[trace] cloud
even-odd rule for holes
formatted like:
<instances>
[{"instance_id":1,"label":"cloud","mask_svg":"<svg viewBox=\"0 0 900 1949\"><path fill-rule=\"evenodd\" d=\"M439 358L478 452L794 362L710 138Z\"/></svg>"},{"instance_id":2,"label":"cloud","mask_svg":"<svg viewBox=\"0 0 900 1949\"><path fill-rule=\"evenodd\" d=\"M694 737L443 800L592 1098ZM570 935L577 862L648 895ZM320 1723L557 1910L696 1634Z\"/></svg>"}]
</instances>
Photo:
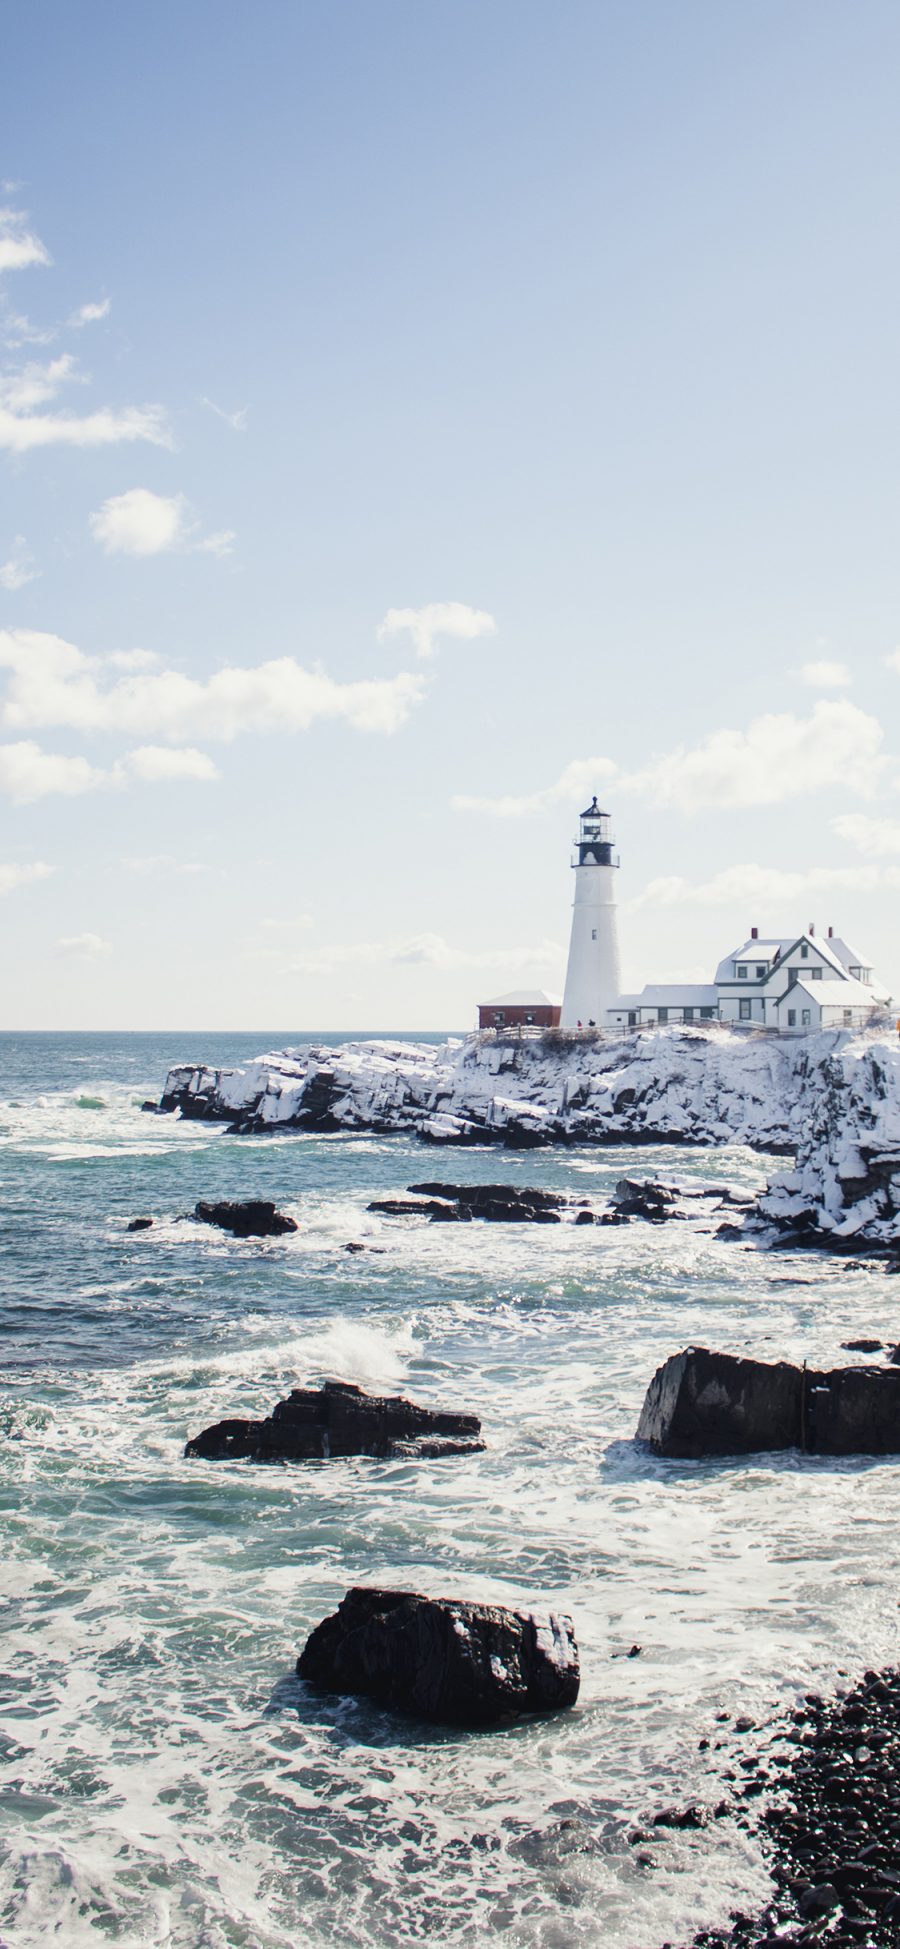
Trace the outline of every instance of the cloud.
<instances>
[{"instance_id":1,"label":"cloud","mask_svg":"<svg viewBox=\"0 0 900 1949\"><path fill-rule=\"evenodd\" d=\"M862 814L845 814L831 821L831 828L840 838L857 847L860 852L871 857L881 857L893 854L900 854L900 821L881 818L872 818Z\"/></svg>"},{"instance_id":2,"label":"cloud","mask_svg":"<svg viewBox=\"0 0 900 1949\"><path fill-rule=\"evenodd\" d=\"M575 761L553 786L518 797L453 798L455 809L486 812L503 818L539 811L563 796L576 797L571 782L590 777L612 781L615 795L640 794L647 804L693 812L709 807L717 810L779 804L835 786L869 798L887 762L881 750L884 734L879 721L846 700L820 700L806 719L789 713L757 717L744 731L727 728L715 731L694 747L681 746L657 757L638 771L622 772L609 760Z\"/></svg>"},{"instance_id":3,"label":"cloud","mask_svg":"<svg viewBox=\"0 0 900 1949\"><path fill-rule=\"evenodd\" d=\"M126 761L131 772L144 782L164 782L182 779L209 781L218 779L222 774L208 755L194 748L149 745L131 750Z\"/></svg>"},{"instance_id":4,"label":"cloud","mask_svg":"<svg viewBox=\"0 0 900 1949\"><path fill-rule=\"evenodd\" d=\"M0 272L39 265L45 266L52 262L48 252L39 238L27 228L27 213L8 208L0 208Z\"/></svg>"},{"instance_id":5,"label":"cloud","mask_svg":"<svg viewBox=\"0 0 900 1949\"><path fill-rule=\"evenodd\" d=\"M59 637L34 630L0 631L0 665L12 671L0 720L8 728L17 730L64 726L82 731L118 732L179 743L196 738L229 741L244 731L289 733L307 730L319 720L342 720L361 731L389 734L401 727L424 696L425 678L415 673L401 673L391 679L339 682L318 669L306 669L288 655L253 667L224 667L203 681L170 670L140 671L104 685L102 664Z\"/></svg>"},{"instance_id":6,"label":"cloud","mask_svg":"<svg viewBox=\"0 0 900 1949\"><path fill-rule=\"evenodd\" d=\"M222 408L207 397L202 397L200 403L211 411L236 431L245 431L246 427L249 408L245 407L230 412Z\"/></svg>"},{"instance_id":7,"label":"cloud","mask_svg":"<svg viewBox=\"0 0 900 1949\"><path fill-rule=\"evenodd\" d=\"M729 867L706 881L694 882L677 875L656 878L627 905L631 912L644 907L671 907L678 906L723 907L737 904L762 908L796 903L799 898L818 893L868 891L900 885L900 869L872 867L812 867L796 871L745 863Z\"/></svg>"},{"instance_id":8,"label":"cloud","mask_svg":"<svg viewBox=\"0 0 900 1949\"><path fill-rule=\"evenodd\" d=\"M8 592L15 592L37 578L37 572L32 566L33 558L22 535L17 535L14 540L10 557L0 565L0 588Z\"/></svg>"},{"instance_id":9,"label":"cloud","mask_svg":"<svg viewBox=\"0 0 900 1949\"><path fill-rule=\"evenodd\" d=\"M89 323L102 320L109 314L111 307L111 302L108 298L101 301L85 303L73 313L68 322L72 328L80 328Z\"/></svg>"},{"instance_id":10,"label":"cloud","mask_svg":"<svg viewBox=\"0 0 900 1949\"><path fill-rule=\"evenodd\" d=\"M453 809L464 811L483 812L502 818L514 818L544 810L561 801L577 802L580 809L582 799L593 795L604 782L618 776L618 767L611 760L604 758L590 758L571 762L553 784L526 795L508 795L495 798L460 795L452 797Z\"/></svg>"},{"instance_id":11,"label":"cloud","mask_svg":"<svg viewBox=\"0 0 900 1949\"><path fill-rule=\"evenodd\" d=\"M444 970L470 969L503 970L561 965L564 951L558 942L544 941L532 946L471 950L454 947L437 933L426 932L391 942L365 942L334 944L294 953L287 972L310 975L326 975L338 968L353 965L431 966Z\"/></svg>"},{"instance_id":12,"label":"cloud","mask_svg":"<svg viewBox=\"0 0 900 1949\"><path fill-rule=\"evenodd\" d=\"M900 646L885 658L885 662L887 666L900 674Z\"/></svg>"},{"instance_id":13,"label":"cloud","mask_svg":"<svg viewBox=\"0 0 900 1949\"><path fill-rule=\"evenodd\" d=\"M847 665L839 661L821 660L808 662L802 665L799 674L802 681L811 687L821 689L831 689L847 687L852 683L852 675Z\"/></svg>"},{"instance_id":14,"label":"cloud","mask_svg":"<svg viewBox=\"0 0 900 1949\"><path fill-rule=\"evenodd\" d=\"M417 656L430 659L436 652L435 637L446 636L467 640L496 633L496 622L489 613L458 602L435 602L419 608L389 609L377 631L377 640L382 642L399 633L408 631L412 637Z\"/></svg>"},{"instance_id":15,"label":"cloud","mask_svg":"<svg viewBox=\"0 0 900 1949\"><path fill-rule=\"evenodd\" d=\"M76 796L114 782L114 775L95 768L84 757L45 753L33 742L24 741L0 746L0 791L17 804L30 803L52 794Z\"/></svg>"},{"instance_id":16,"label":"cloud","mask_svg":"<svg viewBox=\"0 0 900 1949\"><path fill-rule=\"evenodd\" d=\"M80 957L95 958L111 952L111 943L97 933L86 931L77 935L61 937L56 941L57 950L61 953Z\"/></svg>"},{"instance_id":17,"label":"cloud","mask_svg":"<svg viewBox=\"0 0 900 1949\"><path fill-rule=\"evenodd\" d=\"M55 869L43 861L26 864L10 863L0 864L0 896L6 895L23 885L32 883L50 876Z\"/></svg>"},{"instance_id":18,"label":"cloud","mask_svg":"<svg viewBox=\"0 0 900 1949\"><path fill-rule=\"evenodd\" d=\"M103 661L116 668L130 672L146 670L156 667L159 662L159 656L154 652L137 648L125 651L110 652Z\"/></svg>"},{"instance_id":19,"label":"cloud","mask_svg":"<svg viewBox=\"0 0 900 1949\"><path fill-rule=\"evenodd\" d=\"M0 374L0 447L18 453L53 444L90 447L140 440L166 448L173 445L162 408L154 405L121 409L102 408L81 416L59 412L48 413L35 410L54 401L63 385L82 381L72 356L65 353L43 365L33 362Z\"/></svg>"},{"instance_id":20,"label":"cloud","mask_svg":"<svg viewBox=\"0 0 900 1949\"><path fill-rule=\"evenodd\" d=\"M119 553L144 557L179 549L184 552L210 553L221 557L230 553L234 538L234 531L222 530L202 537L197 534L199 524L191 515L188 503L182 495L166 497L144 488L135 488L108 499L90 517L91 533L108 554Z\"/></svg>"}]
</instances>

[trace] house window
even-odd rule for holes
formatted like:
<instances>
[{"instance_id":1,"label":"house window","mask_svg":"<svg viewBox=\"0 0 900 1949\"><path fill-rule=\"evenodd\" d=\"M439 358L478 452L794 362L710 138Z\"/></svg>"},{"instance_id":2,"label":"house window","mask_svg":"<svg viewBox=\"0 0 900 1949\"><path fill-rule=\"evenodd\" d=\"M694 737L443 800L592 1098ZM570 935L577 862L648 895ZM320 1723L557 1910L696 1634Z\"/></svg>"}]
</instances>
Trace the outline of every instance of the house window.
<instances>
[{"instance_id":1,"label":"house window","mask_svg":"<svg viewBox=\"0 0 900 1949\"><path fill-rule=\"evenodd\" d=\"M845 1008L843 1011L843 1024L846 1028L852 1025L852 1008Z\"/></svg>"},{"instance_id":2,"label":"house window","mask_svg":"<svg viewBox=\"0 0 900 1949\"><path fill-rule=\"evenodd\" d=\"M525 1018L526 1025L533 1025L534 1021L534 1017L533 1013L527 1012Z\"/></svg>"},{"instance_id":3,"label":"house window","mask_svg":"<svg viewBox=\"0 0 900 1949\"><path fill-rule=\"evenodd\" d=\"M755 977L758 981L764 979L766 972L765 965L755 965Z\"/></svg>"},{"instance_id":4,"label":"house window","mask_svg":"<svg viewBox=\"0 0 900 1949\"><path fill-rule=\"evenodd\" d=\"M823 977L823 970L821 966L815 966L808 971L808 977L814 980L821 980Z\"/></svg>"},{"instance_id":5,"label":"house window","mask_svg":"<svg viewBox=\"0 0 900 1949\"><path fill-rule=\"evenodd\" d=\"M667 1023L669 1012L667 1007L661 1007L658 1011L658 1023Z\"/></svg>"},{"instance_id":6,"label":"house window","mask_svg":"<svg viewBox=\"0 0 900 1949\"><path fill-rule=\"evenodd\" d=\"M750 997L746 998L741 998L739 1002L739 1020L749 1020L751 1017L751 1011L752 1005Z\"/></svg>"},{"instance_id":7,"label":"house window","mask_svg":"<svg viewBox=\"0 0 900 1949\"><path fill-rule=\"evenodd\" d=\"M809 950L807 941L803 941L801 944L801 954L802 958L808 958L808 954Z\"/></svg>"},{"instance_id":8,"label":"house window","mask_svg":"<svg viewBox=\"0 0 900 1949\"><path fill-rule=\"evenodd\" d=\"M685 1006L683 1013L683 1018L685 1022L693 1022L694 1018L694 1008L690 1006Z\"/></svg>"},{"instance_id":9,"label":"house window","mask_svg":"<svg viewBox=\"0 0 900 1949\"><path fill-rule=\"evenodd\" d=\"M746 965L739 965L737 968L737 975L739 979L746 979L748 976L748 969Z\"/></svg>"},{"instance_id":10,"label":"house window","mask_svg":"<svg viewBox=\"0 0 900 1949\"><path fill-rule=\"evenodd\" d=\"M801 1015L801 1022L802 1026L806 1027L810 1026L811 1020L811 1012L809 1008L803 1008Z\"/></svg>"},{"instance_id":11,"label":"house window","mask_svg":"<svg viewBox=\"0 0 900 1949\"><path fill-rule=\"evenodd\" d=\"M503 1026L505 1019L505 1014L501 1011L499 1012L495 1012L494 1017L494 1022L495 1026Z\"/></svg>"},{"instance_id":12,"label":"house window","mask_svg":"<svg viewBox=\"0 0 900 1949\"><path fill-rule=\"evenodd\" d=\"M633 1010L628 1012L628 1026L636 1026L637 1018L636 1011Z\"/></svg>"},{"instance_id":13,"label":"house window","mask_svg":"<svg viewBox=\"0 0 900 1949\"><path fill-rule=\"evenodd\" d=\"M799 971L795 968L788 968L788 985L790 989L796 984L799 977Z\"/></svg>"},{"instance_id":14,"label":"house window","mask_svg":"<svg viewBox=\"0 0 900 1949\"><path fill-rule=\"evenodd\" d=\"M788 1027L796 1027L796 1009L788 1009L787 1016Z\"/></svg>"},{"instance_id":15,"label":"house window","mask_svg":"<svg viewBox=\"0 0 900 1949\"><path fill-rule=\"evenodd\" d=\"M596 941L598 937L598 931L595 927L592 930L592 940Z\"/></svg>"},{"instance_id":16,"label":"house window","mask_svg":"<svg viewBox=\"0 0 900 1949\"><path fill-rule=\"evenodd\" d=\"M700 1017L704 1020L709 1020L714 1018L714 1009L711 1007L702 1007L700 1011Z\"/></svg>"}]
</instances>

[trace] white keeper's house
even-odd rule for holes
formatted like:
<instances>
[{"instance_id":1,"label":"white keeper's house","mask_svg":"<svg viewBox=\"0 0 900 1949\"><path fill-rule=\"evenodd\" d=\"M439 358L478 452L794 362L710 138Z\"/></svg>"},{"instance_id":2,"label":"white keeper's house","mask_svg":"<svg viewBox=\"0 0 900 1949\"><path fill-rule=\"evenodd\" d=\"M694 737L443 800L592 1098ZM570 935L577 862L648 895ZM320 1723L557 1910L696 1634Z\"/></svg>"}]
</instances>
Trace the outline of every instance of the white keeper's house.
<instances>
[{"instance_id":1,"label":"white keeper's house","mask_svg":"<svg viewBox=\"0 0 900 1949\"><path fill-rule=\"evenodd\" d=\"M826 936L817 936L813 927L799 937L762 937L754 926L749 939L721 960L710 985L649 984L638 994L621 994L605 1014L608 1026L637 1026L656 1023L722 1020L792 1032L814 1031L821 1028L861 1026L891 1005L891 997L862 957L829 927Z\"/></svg>"}]
</instances>

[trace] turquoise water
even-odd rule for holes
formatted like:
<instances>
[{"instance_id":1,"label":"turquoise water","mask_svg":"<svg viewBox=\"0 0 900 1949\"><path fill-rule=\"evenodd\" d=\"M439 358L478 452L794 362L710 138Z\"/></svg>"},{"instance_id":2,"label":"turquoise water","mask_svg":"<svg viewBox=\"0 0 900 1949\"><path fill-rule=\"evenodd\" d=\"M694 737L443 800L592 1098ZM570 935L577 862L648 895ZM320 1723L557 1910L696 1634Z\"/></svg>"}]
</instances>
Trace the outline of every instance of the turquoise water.
<instances>
[{"instance_id":1,"label":"turquoise water","mask_svg":"<svg viewBox=\"0 0 900 1949\"><path fill-rule=\"evenodd\" d=\"M140 1112L176 1061L238 1062L288 1037L192 1036L0 1036L0 1329L3 1337L2 1472L4 1682L0 1713L0 1937L13 1945L177 1945L179 1949L284 1949L301 1944L483 1943L652 1949L761 1896L768 1886L757 1842L729 1820L635 1850L627 1836L642 1813L691 1797L719 1801L737 1748L718 1712L768 1719L801 1689L895 1654L900 1476L893 1463L664 1465L631 1440L647 1380L662 1357L691 1340L821 1361L862 1331L896 1340L896 1283L878 1271L745 1250L714 1238L714 1223L625 1228L431 1227L369 1215L368 1201L424 1177L507 1179L601 1196L624 1170L746 1187L762 1183L767 1161L743 1151L432 1152L404 1138L283 1136L255 1140ZM574 1713L483 1735L448 1734L304 1691L292 1667L308 1631L354 1581L382 1581L571 1610L582 1649L583 1690ZM483 1456L263 1470L183 1461L185 1437L228 1413L263 1413L293 1385L330 1374L480 1412L489 1448ZM184 1218L199 1197L260 1195L294 1213L301 1230L282 1241L236 1242ZM127 1234L133 1215L154 1216L151 1232ZM348 1256L351 1239L384 1249Z\"/></svg>"}]
</instances>

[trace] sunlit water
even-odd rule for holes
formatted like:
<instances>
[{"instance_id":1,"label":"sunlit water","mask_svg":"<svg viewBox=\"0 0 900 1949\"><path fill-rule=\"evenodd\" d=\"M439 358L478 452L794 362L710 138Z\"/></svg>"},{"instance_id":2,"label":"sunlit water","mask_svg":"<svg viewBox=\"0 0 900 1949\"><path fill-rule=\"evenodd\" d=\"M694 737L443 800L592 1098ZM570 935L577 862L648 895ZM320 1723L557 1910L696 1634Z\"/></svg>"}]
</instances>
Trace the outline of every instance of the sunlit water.
<instances>
[{"instance_id":1,"label":"sunlit water","mask_svg":"<svg viewBox=\"0 0 900 1949\"><path fill-rule=\"evenodd\" d=\"M892 1462L831 1463L763 1457L740 1463L666 1465L632 1441L646 1382L666 1354L691 1341L821 1362L861 1332L897 1339L897 1282L879 1272L782 1254L766 1256L714 1238L717 1214L658 1228L435 1226L368 1215L367 1202L424 1177L512 1180L602 1197L624 1170L748 1188L763 1182L767 1161L744 1151L433 1152L402 1138L232 1138L224 1130L141 1114L174 1060L239 1061L271 1038L0 1037L0 1323L4 1337L2 1499L6 1655L2 1707L0 1934L11 1945L178 1945L178 1949L285 1949L307 1944L508 1943L535 1949L655 1949L760 1898L769 1888L759 1844L730 1821L630 1846L635 1820L671 1802L720 1800L741 1745L717 1713L749 1713L763 1726L802 1690L896 1655L900 1472ZM584 1669L575 1711L488 1734L445 1733L304 1690L292 1670L308 1631L358 1580L563 1608L574 1616ZM290 1387L328 1374L480 1413L489 1446L484 1454L415 1462L350 1461L283 1469L183 1461L185 1437L227 1414L264 1413ZM271 1243L236 1242L182 1217L201 1196L270 1196L300 1220L299 1233ZM128 1219L153 1214L152 1231L129 1236ZM383 1250L348 1256L351 1239Z\"/></svg>"}]
</instances>

